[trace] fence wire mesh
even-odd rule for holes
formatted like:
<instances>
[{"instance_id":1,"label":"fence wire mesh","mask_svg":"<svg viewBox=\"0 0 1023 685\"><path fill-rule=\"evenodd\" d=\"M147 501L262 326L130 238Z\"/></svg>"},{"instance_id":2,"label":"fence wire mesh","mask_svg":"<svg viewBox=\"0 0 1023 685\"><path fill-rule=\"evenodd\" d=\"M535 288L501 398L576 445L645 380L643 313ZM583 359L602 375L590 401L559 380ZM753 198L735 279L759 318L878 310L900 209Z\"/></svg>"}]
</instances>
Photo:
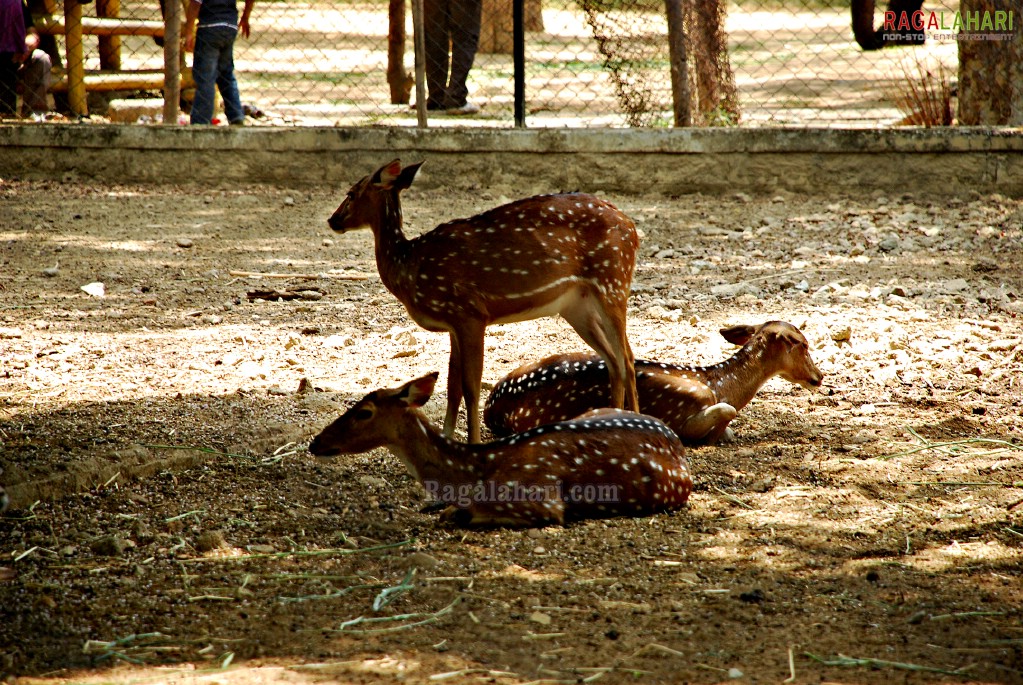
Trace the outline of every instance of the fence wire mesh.
<instances>
[{"instance_id":1,"label":"fence wire mesh","mask_svg":"<svg viewBox=\"0 0 1023 685\"><path fill-rule=\"evenodd\" d=\"M686 48L695 124L710 125L805 125L884 126L906 117L897 106L901 84L919 71L955 76L957 62L955 38L931 35L921 44L865 51L854 39L850 4L836 0L748 0L726 5L704 0L684 0ZM239 89L254 116L249 122L273 125L417 125L413 109L414 31L412 11L404 0L336 0L332 2L286 2L255 0L251 39L237 38L234 53ZM673 116L668 27L664 0L526 0L526 122L529 127L672 126ZM144 33L163 20L158 0L97 0L85 6L84 62L92 116L103 116L107 100L160 95L163 50L157 35L97 35L120 23L125 34ZM430 111L431 125L513 126L513 80L511 0L472 0L483 3L479 47L468 78L469 101L482 109L471 116L457 116L441 111ZM66 66L66 40L61 28L64 6L54 0L31 0L36 24L52 35L50 48L59 64ZM958 9L958 0L940 0L922 9L950 18ZM873 25L881 25L884 6L879 1ZM55 86L58 108L67 78ZM184 57L186 102L190 55ZM452 41L458 43L462 26L455 26Z\"/></svg>"}]
</instances>

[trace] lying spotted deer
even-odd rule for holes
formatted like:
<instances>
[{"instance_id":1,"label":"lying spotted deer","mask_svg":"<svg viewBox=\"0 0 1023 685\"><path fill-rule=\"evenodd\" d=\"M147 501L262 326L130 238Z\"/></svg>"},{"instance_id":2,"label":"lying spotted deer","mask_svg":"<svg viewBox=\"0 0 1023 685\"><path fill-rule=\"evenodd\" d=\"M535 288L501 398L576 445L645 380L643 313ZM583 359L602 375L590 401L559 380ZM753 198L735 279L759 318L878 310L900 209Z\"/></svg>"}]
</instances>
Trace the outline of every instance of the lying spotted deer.
<instances>
[{"instance_id":1,"label":"lying spotted deer","mask_svg":"<svg viewBox=\"0 0 1023 685\"><path fill-rule=\"evenodd\" d=\"M615 409L602 409L569 421L543 426L490 443L470 445L445 438L420 410L432 393L438 374L432 373L395 389L379 389L367 395L313 439L308 450L320 458L387 447L434 498L448 504L441 518L463 526L541 526L586 518L599 518L622 515L641 516L684 506L693 488L682 443L669 428L655 418Z\"/></svg>"},{"instance_id":2,"label":"lying spotted deer","mask_svg":"<svg viewBox=\"0 0 1023 685\"><path fill-rule=\"evenodd\" d=\"M422 163L403 167L396 159L354 185L327 223L338 234L369 227L374 235L377 266L384 284L402 303L414 321L427 330L449 332L451 342L444 435L453 435L463 394L466 406L469 442L480 442L479 406L484 354L484 333L486 326L561 314L609 368L610 406L638 409L632 353L626 336L626 310L639 240L633 221L611 204L588 194L574 193L532 197L507 204L472 217L445 223L411 241L403 235L400 192L409 187Z\"/></svg>"},{"instance_id":3,"label":"lying spotted deer","mask_svg":"<svg viewBox=\"0 0 1023 685\"><path fill-rule=\"evenodd\" d=\"M729 424L766 381L777 375L812 391L821 385L822 375L812 360L807 341L798 328L786 322L773 321L757 326L740 325L722 329L720 333L727 341L744 346L727 360L708 367L678 366L642 360L635 361L641 411L664 421L686 444L714 444L722 438ZM484 411L484 422L496 436L506 435L572 417L607 404L607 374L602 361L589 354L554 355L518 368L499 381L488 398Z\"/></svg>"}]
</instances>

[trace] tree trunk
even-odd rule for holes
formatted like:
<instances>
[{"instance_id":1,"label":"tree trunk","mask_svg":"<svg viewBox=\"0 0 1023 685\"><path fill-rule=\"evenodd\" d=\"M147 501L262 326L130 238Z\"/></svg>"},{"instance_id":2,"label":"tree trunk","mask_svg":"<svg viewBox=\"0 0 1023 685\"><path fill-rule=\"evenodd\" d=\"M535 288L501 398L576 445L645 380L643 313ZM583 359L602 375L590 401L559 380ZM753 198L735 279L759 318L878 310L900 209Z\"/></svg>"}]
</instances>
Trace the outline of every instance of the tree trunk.
<instances>
[{"instance_id":1,"label":"tree trunk","mask_svg":"<svg viewBox=\"0 0 1023 685\"><path fill-rule=\"evenodd\" d=\"M960 125L1023 126L1023 20L1023 0L962 0L960 9L964 25L959 42L958 121ZM1008 35L1008 40L990 40L991 36L998 34ZM975 16L979 18L978 26L969 26L965 23ZM992 27L985 24L985 16L992 21ZM1003 21L1002 27L997 24L999 16Z\"/></svg>"},{"instance_id":2,"label":"tree trunk","mask_svg":"<svg viewBox=\"0 0 1023 685\"><path fill-rule=\"evenodd\" d=\"M406 20L405 7L405 0L389 0L389 11L388 55L387 78L390 90L390 98L391 104L409 104L410 93L414 82L411 76L405 69L404 62L406 35L405 24Z\"/></svg>"},{"instance_id":3,"label":"tree trunk","mask_svg":"<svg viewBox=\"0 0 1023 685\"><path fill-rule=\"evenodd\" d=\"M512 54L512 0L483 0L482 7L481 30L479 52L486 54ZM544 31L541 0L524 0L524 28L526 32L533 32Z\"/></svg>"},{"instance_id":4,"label":"tree trunk","mask_svg":"<svg viewBox=\"0 0 1023 685\"><path fill-rule=\"evenodd\" d=\"M673 118L675 127L688 127L692 124L691 101L691 94L689 88L689 78L688 59L685 42L683 0L666 0L666 15L668 27L668 34L670 69L673 101Z\"/></svg>"}]
</instances>

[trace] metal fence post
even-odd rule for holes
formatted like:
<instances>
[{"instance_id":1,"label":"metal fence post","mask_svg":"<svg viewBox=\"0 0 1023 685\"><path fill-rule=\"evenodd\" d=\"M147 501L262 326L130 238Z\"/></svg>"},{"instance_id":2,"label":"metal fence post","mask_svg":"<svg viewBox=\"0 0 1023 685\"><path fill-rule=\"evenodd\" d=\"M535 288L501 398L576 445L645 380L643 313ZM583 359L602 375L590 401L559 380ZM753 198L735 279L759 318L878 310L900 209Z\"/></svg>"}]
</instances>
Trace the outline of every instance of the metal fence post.
<instances>
[{"instance_id":1,"label":"metal fence post","mask_svg":"<svg viewBox=\"0 0 1023 685\"><path fill-rule=\"evenodd\" d=\"M524 19L524 0L513 0L513 52L514 74L514 119L516 128L525 128L525 42Z\"/></svg>"}]
</instances>

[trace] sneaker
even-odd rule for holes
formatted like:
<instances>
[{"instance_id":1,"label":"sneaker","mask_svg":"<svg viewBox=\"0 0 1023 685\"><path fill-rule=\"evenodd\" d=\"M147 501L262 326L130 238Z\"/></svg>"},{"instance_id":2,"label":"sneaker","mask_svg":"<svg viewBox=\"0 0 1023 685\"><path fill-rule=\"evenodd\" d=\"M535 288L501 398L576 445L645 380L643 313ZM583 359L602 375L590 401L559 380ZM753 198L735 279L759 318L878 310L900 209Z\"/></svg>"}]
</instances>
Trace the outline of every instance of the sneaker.
<instances>
[{"instance_id":1,"label":"sneaker","mask_svg":"<svg viewBox=\"0 0 1023 685\"><path fill-rule=\"evenodd\" d=\"M480 107L473 103L467 101L460 106L447 108L446 113L454 115L474 115L480 113Z\"/></svg>"}]
</instances>

